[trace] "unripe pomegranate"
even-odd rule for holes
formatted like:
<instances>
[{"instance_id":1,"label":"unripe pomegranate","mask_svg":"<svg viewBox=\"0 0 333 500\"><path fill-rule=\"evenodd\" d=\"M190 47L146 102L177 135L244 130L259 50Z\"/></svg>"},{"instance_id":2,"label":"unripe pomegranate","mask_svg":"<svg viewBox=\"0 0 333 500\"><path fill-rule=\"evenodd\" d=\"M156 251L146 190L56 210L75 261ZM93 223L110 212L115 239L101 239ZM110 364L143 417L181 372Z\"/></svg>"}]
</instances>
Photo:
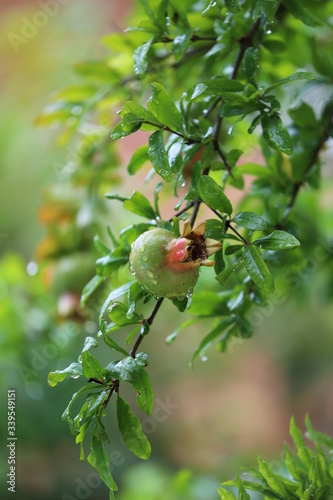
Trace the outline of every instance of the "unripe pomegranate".
<instances>
[{"instance_id":1,"label":"unripe pomegranate","mask_svg":"<svg viewBox=\"0 0 333 500\"><path fill-rule=\"evenodd\" d=\"M185 223L182 236L178 238L170 231L160 228L150 230L140 235L132 245L130 259L132 272L144 289L155 296L181 300L191 294L199 276L199 265L213 266L215 262L207 258L221 248L221 243L209 238L204 238L206 223L204 222L192 231L189 224Z\"/></svg>"}]
</instances>

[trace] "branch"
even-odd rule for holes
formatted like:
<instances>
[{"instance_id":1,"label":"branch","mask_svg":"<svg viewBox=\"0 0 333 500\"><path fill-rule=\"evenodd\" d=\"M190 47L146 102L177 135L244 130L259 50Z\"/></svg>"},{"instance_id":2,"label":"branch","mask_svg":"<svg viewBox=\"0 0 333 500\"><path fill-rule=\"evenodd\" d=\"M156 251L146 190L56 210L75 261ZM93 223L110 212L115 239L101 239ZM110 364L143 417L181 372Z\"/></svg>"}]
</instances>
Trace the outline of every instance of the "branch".
<instances>
[{"instance_id":1,"label":"branch","mask_svg":"<svg viewBox=\"0 0 333 500\"><path fill-rule=\"evenodd\" d=\"M157 314L164 299L165 298L160 298L157 302L154 309L151 314L149 318L147 319L147 323L148 323L150 327L152 325L156 315ZM140 334L135 344L130 352L130 357L135 358L138 349L144 337L144 335Z\"/></svg>"},{"instance_id":2,"label":"branch","mask_svg":"<svg viewBox=\"0 0 333 500\"><path fill-rule=\"evenodd\" d=\"M217 37L215 36L202 36L194 34L190 36L190 41L194 42L199 41L217 41ZM158 40L155 42L153 43L160 43L160 41L167 43L174 42L174 38L171 38L167 36L164 36L162 40Z\"/></svg>"},{"instance_id":3,"label":"branch","mask_svg":"<svg viewBox=\"0 0 333 500\"><path fill-rule=\"evenodd\" d=\"M224 103L224 102L220 96L210 107L204 115L205 119L217 105L222 100L221 106L219 108L213 129L212 140L214 148L219 155L223 162L230 176L234 179L231 167L219 145L219 136L223 118L222 119L221 113ZM258 18L255 24L251 28L247 34L242 37L239 41L240 45L240 49L237 56L231 77L229 78L232 80L236 80L240 66L247 48L251 47L253 43L253 38L256 32L259 27L261 22L261 18Z\"/></svg>"},{"instance_id":4,"label":"branch","mask_svg":"<svg viewBox=\"0 0 333 500\"><path fill-rule=\"evenodd\" d=\"M232 80L237 78L238 71L244 56L246 49L252 45L254 35L261 23L261 19L259 18L246 35L239 40L241 46L238 54L235 63L231 77ZM222 122L222 115L218 112L214 125L212 136L212 140L214 148L220 156L226 167L229 174L233 177L231 167L219 145L218 139ZM201 200L192 202L193 209L190 220L191 227L193 227L197 218L201 203ZM157 302L153 311L147 321L151 326L156 316L164 299L160 298ZM145 335L140 334L135 344L130 352L130 356L134 358L141 343ZM189 143L196 143L201 142L190 138L186 138L181 134L172 130L167 127L163 127L164 130L182 137ZM220 96L210 107L204 115L205 119L211 112L218 104L222 99ZM170 222L174 216L178 216L185 212L190 207L188 206L169 219ZM246 242L244 238L232 227L229 225L230 229L241 238L243 242ZM202 175L208 175L211 167L207 167L203 170ZM190 40L195 41L203 40L202 39L193 34ZM167 42L172 42L171 38L164 41ZM224 103L222 100L220 111ZM212 40L212 38L206 37L207 40Z\"/></svg>"},{"instance_id":5,"label":"branch","mask_svg":"<svg viewBox=\"0 0 333 500\"><path fill-rule=\"evenodd\" d=\"M245 53L248 48L252 46L254 36L261 23L261 18L258 18L256 22L251 28L248 33L239 39L239 42L241 46L238 54L236 60L231 78L231 80L235 80L237 77L239 69L243 59Z\"/></svg>"},{"instance_id":6,"label":"branch","mask_svg":"<svg viewBox=\"0 0 333 500\"><path fill-rule=\"evenodd\" d=\"M247 242L245 238L232 226L230 220L227 220L225 223L225 231L227 231L229 229L233 231L244 243L245 244L247 244ZM224 221L224 219L222 215L217 211L216 210L209 207L211 211L215 213L215 214L220 220Z\"/></svg>"},{"instance_id":7,"label":"branch","mask_svg":"<svg viewBox=\"0 0 333 500\"><path fill-rule=\"evenodd\" d=\"M167 222L172 222L173 218L178 217L184 213L189 209L193 207L195 204L195 202L192 202L185 207L179 211L167 220L169 221Z\"/></svg>"},{"instance_id":8,"label":"branch","mask_svg":"<svg viewBox=\"0 0 333 500\"><path fill-rule=\"evenodd\" d=\"M333 105L332 105L325 125L323 130L319 141L317 145L313 151L309 161L308 165L304 174L304 180L294 183L293 191L289 203L287 207L287 215L295 203L300 190L304 184L306 175L310 172L313 167L318 159L319 154L325 143L328 140L330 127L331 127L333 119Z\"/></svg>"},{"instance_id":9,"label":"branch","mask_svg":"<svg viewBox=\"0 0 333 500\"><path fill-rule=\"evenodd\" d=\"M251 47L253 43L253 38L261 23L261 18L258 18L256 22L251 28L248 33L239 39L240 49L237 55L235 63L232 74L230 78L232 80L236 80L240 66L247 48ZM217 105L223 98L219 97L214 102L203 115L204 118L207 118Z\"/></svg>"},{"instance_id":10,"label":"branch","mask_svg":"<svg viewBox=\"0 0 333 500\"><path fill-rule=\"evenodd\" d=\"M247 244L248 243L244 237L232 226L229 220L226 221L225 230L227 231L229 229L235 233L243 242L245 244Z\"/></svg>"}]
</instances>

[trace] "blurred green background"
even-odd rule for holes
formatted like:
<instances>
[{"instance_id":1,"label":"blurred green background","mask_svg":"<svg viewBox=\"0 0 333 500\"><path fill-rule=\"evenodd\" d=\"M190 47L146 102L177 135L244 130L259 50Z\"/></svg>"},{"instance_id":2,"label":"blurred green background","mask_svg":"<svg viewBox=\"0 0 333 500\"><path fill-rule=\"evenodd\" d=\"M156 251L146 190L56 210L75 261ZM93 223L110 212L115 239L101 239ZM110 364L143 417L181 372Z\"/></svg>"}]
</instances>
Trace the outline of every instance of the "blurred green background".
<instances>
[{"instance_id":1,"label":"blurred green background","mask_svg":"<svg viewBox=\"0 0 333 500\"><path fill-rule=\"evenodd\" d=\"M67 381L52 390L47 384L47 374L76 358L85 335L95 333L97 327L89 317L62 319L57 293L47 287L47 272L35 264L37 246L45 234L45 209L41 212L48 186L59 181L59 165L65 165L71 149L58 147L59 131L35 128L34 121L53 90L79 81L71 67L79 61L97 58L105 51L98 41L105 34L124 29L131 2L72 0L58 4L59 11L25 43L20 43L14 50L12 33L20 35L24 26L41 8L39 2L1 2L1 105L0 140L1 149L0 218L0 295L1 435L6 436L6 389L16 388L17 394L17 478L18 498L39 499L106 498L108 493L88 463L79 462L79 450L60 417L75 387L75 381ZM211 349L207 363L198 361L192 371L187 367L194 349L202 335L198 328L185 330L172 345L167 346L164 339L183 321L180 314L165 303L145 347L152 362L149 369L155 392L155 416L143 420L143 427L152 442L153 453L149 463L139 463L122 444L114 424L114 407L110 404L108 425L115 440L110 447L113 474L121 489L119 500L190 499L218 499L216 489L221 482L234 476L238 466L253 466L258 454L268 459L278 459L282 444L288 437L289 419L293 413L301 427L307 410L316 428L329 434L333 434L332 362L333 328L332 278L327 280L328 269L333 270L332 245L325 235L332 234L332 157L328 149L323 194L303 193L299 200L299 210L306 225L307 212L321 209L327 214L321 221L321 240L291 285L293 293L279 302L253 312L253 321L259 326L252 340L235 342L226 354L220 354ZM112 212L114 205L103 217L112 221L115 233L132 220L129 215ZM7 452L3 443L1 453L1 498L6 498ZM136 144L123 140L121 156L124 162ZM133 179L127 180L122 189L131 192ZM200 280L209 284L210 277L208 269ZM107 362L109 352L99 352L100 356ZM323 269L323 246L327 250ZM110 180L109 191L114 189Z\"/></svg>"}]
</instances>

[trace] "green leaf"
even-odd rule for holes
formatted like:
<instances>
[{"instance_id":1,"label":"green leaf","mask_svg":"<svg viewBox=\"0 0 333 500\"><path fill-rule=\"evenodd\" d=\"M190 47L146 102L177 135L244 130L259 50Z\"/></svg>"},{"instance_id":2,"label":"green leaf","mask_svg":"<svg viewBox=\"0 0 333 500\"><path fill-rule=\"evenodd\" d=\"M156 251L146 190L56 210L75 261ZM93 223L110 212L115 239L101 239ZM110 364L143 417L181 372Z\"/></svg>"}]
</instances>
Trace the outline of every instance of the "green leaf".
<instances>
[{"instance_id":1,"label":"green leaf","mask_svg":"<svg viewBox=\"0 0 333 500\"><path fill-rule=\"evenodd\" d=\"M295 460L290 453L287 447L285 447L285 463L288 470L290 474L296 481L300 481L300 475L298 472Z\"/></svg>"},{"instance_id":2,"label":"green leaf","mask_svg":"<svg viewBox=\"0 0 333 500\"><path fill-rule=\"evenodd\" d=\"M58 100L75 103L84 101L93 97L97 90L96 85L88 84L79 84L75 85L68 86L56 92L52 93L50 100L53 101L58 101Z\"/></svg>"},{"instance_id":3,"label":"green leaf","mask_svg":"<svg viewBox=\"0 0 333 500\"><path fill-rule=\"evenodd\" d=\"M295 107L288 110L288 113L295 123L301 128L307 127L308 128L317 128L318 124L313 108L306 103L302 101L299 105Z\"/></svg>"},{"instance_id":4,"label":"green leaf","mask_svg":"<svg viewBox=\"0 0 333 500\"><path fill-rule=\"evenodd\" d=\"M138 76L139 78L143 78L146 76L146 72L148 67L148 53L150 49L154 39L153 38L148 41L134 50L133 56L134 66L134 71Z\"/></svg>"},{"instance_id":5,"label":"green leaf","mask_svg":"<svg viewBox=\"0 0 333 500\"><path fill-rule=\"evenodd\" d=\"M156 215L154 210L147 198L143 194L138 191L134 191L131 196L130 200L125 200L123 206L125 209L138 215L140 215L149 219L155 219Z\"/></svg>"},{"instance_id":6,"label":"green leaf","mask_svg":"<svg viewBox=\"0 0 333 500\"><path fill-rule=\"evenodd\" d=\"M119 380L126 381L132 384L136 381L141 369L141 364L137 360L130 356L127 357L115 364L112 362L108 365L107 370L110 370L112 376Z\"/></svg>"},{"instance_id":7,"label":"green leaf","mask_svg":"<svg viewBox=\"0 0 333 500\"><path fill-rule=\"evenodd\" d=\"M117 486L111 475L109 467L109 459L106 451L103 446L103 443L97 439L93 433L91 443L91 450L90 454L87 459L89 463L92 467L96 468L101 478L108 488L113 492L118 490Z\"/></svg>"},{"instance_id":8,"label":"green leaf","mask_svg":"<svg viewBox=\"0 0 333 500\"><path fill-rule=\"evenodd\" d=\"M153 10L150 5L149 0L139 0L141 5L142 5L146 12L148 16L158 30L159 32L162 28L162 27L158 21L158 20L155 15Z\"/></svg>"},{"instance_id":9,"label":"green leaf","mask_svg":"<svg viewBox=\"0 0 333 500\"><path fill-rule=\"evenodd\" d=\"M229 245L225 250L225 255L231 255L242 249L242 247L245 245L241 244L237 244L235 245Z\"/></svg>"},{"instance_id":10,"label":"green leaf","mask_svg":"<svg viewBox=\"0 0 333 500\"><path fill-rule=\"evenodd\" d=\"M67 375L69 375L73 378L77 378L83 375L83 371L82 366L80 363L71 363L68 367L62 370L58 370L53 372L50 372L48 376L48 384L52 387L54 387L65 379Z\"/></svg>"},{"instance_id":11,"label":"green leaf","mask_svg":"<svg viewBox=\"0 0 333 500\"><path fill-rule=\"evenodd\" d=\"M168 159L171 170L174 173L178 173L181 169L183 165L182 149L183 147L183 139L179 139L173 143L168 149Z\"/></svg>"},{"instance_id":12,"label":"green leaf","mask_svg":"<svg viewBox=\"0 0 333 500\"><path fill-rule=\"evenodd\" d=\"M239 474L237 474L237 485L239 492L238 496L238 500L251 500L251 498L249 494L246 491L243 483L239 476Z\"/></svg>"},{"instance_id":13,"label":"green leaf","mask_svg":"<svg viewBox=\"0 0 333 500\"><path fill-rule=\"evenodd\" d=\"M155 212L158 217L160 217L160 213L158 205L159 199L159 193L162 188L163 188L163 184L162 182L158 182L154 190L154 204Z\"/></svg>"},{"instance_id":14,"label":"green leaf","mask_svg":"<svg viewBox=\"0 0 333 500\"><path fill-rule=\"evenodd\" d=\"M233 209L231 204L229 200L223 192L222 188L210 177L204 174L198 181L198 187L200 195L204 203L205 203L211 208L227 214L231 215Z\"/></svg>"},{"instance_id":15,"label":"green leaf","mask_svg":"<svg viewBox=\"0 0 333 500\"><path fill-rule=\"evenodd\" d=\"M250 83L254 83L254 79L258 72L259 64L259 48L249 47L246 51L244 57L244 69L247 79Z\"/></svg>"},{"instance_id":16,"label":"green leaf","mask_svg":"<svg viewBox=\"0 0 333 500\"><path fill-rule=\"evenodd\" d=\"M84 346L81 352L82 353L86 351L87 351L93 347L94 348L96 348L98 346L98 342L94 337L88 336L87 336L84 341Z\"/></svg>"},{"instance_id":17,"label":"green leaf","mask_svg":"<svg viewBox=\"0 0 333 500\"><path fill-rule=\"evenodd\" d=\"M226 234L225 231L225 227L223 222L219 220L215 219L209 219L207 220L206 221L205 238L210 238L215 239L219 241L223 239Z\"/></svg>"},{"instance_id":18,"label":"green leaf","mask_svg":"<svg viewBox=\"0 0 333 500\"><path fill-rule=\"evenodd\" d=\"M221 292L219 295L214 292L207 291L205 292L200 292L193 295L191 304L188 310L189 314L195 314L199 316L204 316L208 317L213 316L225 315L229 314L229 310L227 305L227 301L228 301L232 292Z\"/></svg>"},{"instance_id":19,"label":"green leaf","mask_svg":"<svg viewBox=\"0 0 333 500\"><path fill-rule=\"evenodd\" d=\"M107 255L98 259L96 262L96 266L98 275L102 275L104 277L110 276L113 273L128 262L129 258L129 252L124 248L118 247L113 250Z\"/></svg>"},{"instance_id":20,"label":"green leaf","mask_svg":"<svg viewBox=\"0 0 333 500\"><path fill-rule=\"evenodd\" d=\"M134 388L137 393L137 403L140 409L149 416L151 415L153 408L153 390L151 382L149 376L144 368L141 368L137 377L133 385Z\"/></svg>"},{"instance_id":21,"label":"green leaf","mask_svg":"<svg viewBox=\"0 0 333 500\"><path fill-rule=\"evenodd\" d=\"M138 130L141 126L143 119L139 116L136 114L132 113L128 113L124 115L122 123L122 130L127 136L128 132L131 134Z\"/></svg>"},{"instance_id":22,"label":"green leaf","mask_svg":"<svg viewBox=\"0 0 333 500\"><path fill-rule=\"evenodd\" d=\"M273 472L272 466L263 460L258 456L258 463L259 469L262 475L269 486L272 490L283 498L287 498L288 496L286 489L283 483L279 477Z\"/></svg>"},{"instance_id":23,"label":"green leaf","mask_svg":"<svg viewBox=\"0 0 333 500\"><path fill-rule=\"evenodd\" d=\"M264 40L263 39L262 45L269 51L275 54L279 54L284 52L288 49L287 48L286 42L279 38L271 37L270 35L270 37Z\"/></svg>"},{"instance_id":24,"label":"green leaf","mask_svg":"<svg viewBox=\"0 0 333 500\"><path fill-rule=\"evenodd\" d=\"M190 365L192 367L195 360L199 355L203 356L206 351L221 332L222 332L236 320L232 317L226 319L219 322L217 326L210 331L203 339L198 347L195 351L192 358Z\"/></svg>"},{"instance_id":25,"label":"green leaf","mask_svg":"<svg viewBox=\"0 0 333 500\"><path fill-rule=\"evenodd\" d=\"M130 175L134 175L148 160L149 162L148 149L148 145L144 145L138 147L132 156L127 168L128 172Z\"/></svg>"},{"instance_id":26,"label":"green leaf","mask_svg":"<svg viewBox=\"0 0 333 500\"><path fill-rule=\"evenodd\" d=\"M293 151L293 142L287 130L278 114L270 115L266 114L261 117L261 122L263 130L263 136L266 141L272 148L282 152L288 155L291 155Z\"/></svg>"},{"instance_id":27,"label":"green leaf","mask_svg":"<svg viewBox=\"0 0 333 500\"><path fill-rule=\"evenodd\" d=\"M302 80L315 80L316 76L311 72L297 72L283 79L277 81L272 85L266 88L263 93L264 96L268 94L275 88L286 83Z\"/></svg>"},{"instance_id":28,"label":"green leaf","mask_svg":"<svg viewBox=\"0 0 333 500\"><path fill-rule=\"evenodd\" d=\"M119 243L113 233L110 226L108 224L107 229L107 233L114 247L115 248L119 247Z\"/></svg>"},{"instance_id":29,"label":"green leaf","mask_svg":"<svg viewBox=\"0 0 333 500\"><path fill-rule=\"evenodd\" d=\"M162 125L158 119L158 117L155 117L149 110L144 107L139 103L135 101L127 101L122 108L118 113L118 114L124 118L127 114L139 116L142 120L142 121L151 123L157 127L159 127Z\"/></svg>"},{"instance_id":30,"label":"green leaf","mask_svg":"<svg viewBox=\"0 0 333 500\"><path fill-rule=\"evenodd\" d=\"M116 343L116 342L105 334L104 336L103 334L103 339L105 343L111 350L119 352L127 356L129 355L128 351L127 351Z\"/></svg>"},{"instance_id":31,"label":"green leaf","mask_svg":"<svg viewBox=\"0 0 333 500\"><path fill-rule=\"evenodd\" d=\"M217 276L218 275L225 270L225 262L223 256L223 247L215 253L214 258L215 261L214 270Z\"/></svg>"},{"instance_id":32,"label":"green leaf","mask_svg":"<svg viewBox=\"0 0 333 500\"><path fill-rule=\"evenodd\" d=\"M188 299L187 297L181 300L177 299L177 298L172 300L173 304L175 305L180 312L184 312L186 310L188 303Z\"/></svg>"},{"instance_id":33,"label":"green leaf","mask_svg":"<svg viewBox=\"0 0 333 500\"><path fill-rule=\"evenodd\" d=\"M127 293L130 287L136 281L131 281L112 291L108 296L103 305L101 309L100 318L101 319L106 311L110 303L114 300Z\"/></svg>"},{"instance_id":34,"label":"green leaf","mask_svg":"<svg viewBox=\"0 0 333 500\"><path fill-rule=\"evenodd\" d=\"M155 171L167 182L172 182L172 174L164 144L164 133L162 129L153 133L149 138L149 147L148 152L149 158L153 166Z\"/></svg>"},{"instance_id":35,"label":"green leaf","mask_svg":"<svg viewBox=\"0 0 333 500\"><path fill-rule=\"evenodd\" d=\"M100 254L105 255L105 253L107 253L111 252L111 250L102 240L98 235L95 235L93 241L95 247Z\"/></svg>"},{"instance_id":36,"label":"green leaf","mask_svg":"<svg viewBox=\"0 0 333 500\"><path fill-rule=\"evenodd\" d=\"M256 214L257 213L251 212L246 211L244 212L240 212L231 220L234 222L238 225L253 231L258 230L262 230L260 231L267 229L267 222L261 217Z\"/></svg>"},{"instance_id":37,"label":"green leaf","mask_svg":"<svg viewBox=\"0 0 333 500\"><path fill-rule=\"evenodd\" d=\"M183 119L174 102L167 93L162 84L156 83L152 83L153 90L152 93L152 97L148 101L147 105L150 112L164 125L173 130L181 132L183 131Z\"/></svg>"},{"instance_id":38,"label":"green leaf","mask_svg":"<svg viewBox=\"0 0 333 500\"><path fill-rule=\"evenodd\" d=\"M305 418L305 422L307 429L307 437L311 439L314 443L319 444L317 443L322 444L326 446L329 450L333 450L333 438L326 435L314 429L311 422L309 415L307 414Z\"/></svg>"},{"instance_id":39,"label":"green leaf","mask_svg":"<svg viewBox=\"0 0 333 500\"><path fill-rule=\"evenodd\" d=\"M290 249L295 247L300 246L300 242L291 234L280 230L275 230L270 234L266 237L260 238L254 241L254 244L265 250L275 250Z\"/></svg>"},{"instance_id":40,"label":"green leaf","mask_svg":"<svg viewBox=\"0 0 333 500\"><path fill-rule=\"evenodd\" d=\"M230 492L221 487L219 489L218 487L218 492L222 500L236 500L236 497Z\"/></svg>"},{"instance_id":41,"label":"green leaf","mask_svg":"<svg viewBox=\"0 0 333 500\"><path fill-rule=\"evenodd\" d=\"M236 13L240 11L240 7L238 1L239 0L225 0L225 5L228 10L233 13Z\"/></svg>"},{"instance_id":42,"label":"green leaf","mask_svg":"<svg viewBox=\"0 0 333 500\"><path fill-rule=\"evenodd\" d=\"M95 356L94 356L87 350L82 353L81 355L83 372L85 377L88 379L93 378L102 382L106 372L105 370Z\"/></svg>"},{"instance_id":43,"label":"green leaf","mask_svg":"<svg viewBox=\"0 0 333 500\"><path fill-rule=\"evenodd\" d=\"M179 333L184 329L198 322L201 318L193 318L195 319L191 319L184 322L173 332L165 339L167 345L171 345L176 339Z\"/></svg>"},{"instance_id":44,"label":"green leaf","mask_svg":"<svg viewBox=\"0 0 333 500\"><path fill-rule=\"evenodd\" d=\"M243 151L239 149L231 149L227 154L227 159L230 166L233 167L235 166L238 160L243 153Z\"/></svg>"},{"instance_id":45,"label":"green leaf","mask_svg":"<svg viewBox=\"0 0 333 500\"><path fill-rule=\"evenodd\" d=\"M268 293L274 293L274 282L272 277L264 261L261 257L257 248L252 245L245 245L243 249L243 253L246 270L253 281L257 286L263 290Z\"/></svg>"},{"instance_id":46,"label":"green leaf","mask_svg":"<svg viewBox=\"0 0 333 500\"><path fill-rule=\"evenodd\" d=\"M219 339L217 347L219 351L223 353L227 351L227 348L229 343L233 337L239 337L238 325L236 323L235 325L226 331L223 336Z\"/></svg>"},{"instance_id":47,"label":"green leaf","mask_svg":"<svg viewBox=\"0 0 333 500\"><path fill-rule=\"evenodd\" d=\"M99 384L95 384L89 383L89 384L83 387L78 391L74 393L69 403L64 411L62 415L62 420L66 422L69 426L70 430L73 435L77 435L79 432L78 428L74 421L73 417L71 414L70 410L75 401L83 394L86 392L91 392L95 389L100 391L101 387Z\"/></svg>"},{"instance_id":48,"label":"green leaf","mask_svg":"<svg viewBox=\"0 0 333 500\"><path fill-rule=\"evenodd\" d=\"M119 122L113 129L111 133L111 140L116 140L130 135L138 130L141 126L143 120L139 116L132 114L126 114L126 121Z\"/></svg>"},{"instance_id":49,"label":"green leaf","mask_svg":"<svg viewBox=\"0 0 333 500\"><path fill-rule=\"evenodd\" d=\"M274 19L278 8L281 2L281 0L256 0L255 5L253 12L253 16L255 20L256 19L260 17L266 17L268 22L272 22Z\"/></svg>"},{"instance_id":50,"label":"green leaf","mask_svg":"<svg viewBox=\"0 0 333 500\"><path fill-rule=\"evenodd\" d=\"M124 444L137 456L142 459L146 460L150 457L151 451L151 445L142 431L141 425L139 420L131 410L128 404L118 396L117 401L117 416L119 429L122 436Z\"/></svg>"},{"instance_id":51,"label":"green leaf","mask_svg":"<svg viewBox=\"0 0 333 500\"><path fill-rule=\"evenodd\" d=\"M305 24L311 27L315 27L322 26L322 23L318 17L314 15L311 11L304 6L301 0L289 0L284 3L285 7L289 10L290 13L294 15L294 16Z\"/></svg>"},{"instance_id":52,"label":"green leaf","mask_svg":"<svg viewBox=\"0 0 333 500\"><path fill-rule=\"evenodd\" d=\"M102 276L96 275L87 283L83 289L81 297L80 304L81 308L83 308L89 298L98 287L104 282L105 278Z\"/></svg>"},{"instance_id":53,"label":"green leaf","mask_svg":"<svg viewBox=\"0 0 333 500\"><path fill-rule=\"evenodd\" d=\"M175 56L176 61L180 61L186 52L188 47L190 43L192 32L193 31L189 30L182 34L175 37L172 44L171 51Z\"/></svg>"},{"instance_id":54,"label":"green leaf","mask_svg":"<svg viewBox=\"0 0 333 500\"><path fill-rule=\"evenodd\" d=\"M139 313L133 312L129 317L127 313L129 308L123 302L113 301L108 311L108 313L111 320L115 325L122 327L135 324L141 322L143 318L142 314L137 314Z\"/></svg>"},{"instance_id":55,"label":"green leaf","mask_svg":"<svg viewBox=\"0 0 333 500\"><path fill-rule=\"evenodd\" d=\"M215 278L221 285L225 285L226 282L237 268L240 267L241 263L240 264L239 262L230 266L229 266L216 276Z\"/></svg>"},{"instance_id":56,"label":"green leaf","mask_svg":"<svg viewBox=\"0 0 333 500\"><path fill-rule=\"evenodd\" d=\"M105 196L105 198L112 200L117 200L123 202L130 199L130 198L121 196L116 193L107 193L103 196Z\"/></svg>"},{"instance_id":57,"label":"green leaf","mask_svg":"<svg viewBox=\"0 0 333 500\"><path fill-rule=\"evenodd\" d=\"M270 498L274 499L279 498L275 493L273 493L271 489L257 482L242 480L243 484L246 489L254 491L263 495L265 500L267 500ZM237 482L235 481L227 481L222 484L226 486L238 487Z\"/></svg>"},{"instance_id":58,"label":"green leaf","mask_svg":"<svg viewBox=\"0 0 333 500\"><path fill-rule=\"evenodd\" d=\"M310 450L306 446L303 439L302 434L295 422L294 417L292 417L290 423L290 434L295 444L297 449L297 453L300 459L309 470L312 466L312 462Z\"/></svg>"},{"instance_id":59,"label":"green leaf","mask_svg":"<svg viewBox=\"0 0 333 500\"><path fill-rule=\"evenodd\" d=\"M136 334L140 332L141 328L140 324L139 326L135 327L128 335L126 339L126 344L129 345Z\"/></svg>"}]
</instances>

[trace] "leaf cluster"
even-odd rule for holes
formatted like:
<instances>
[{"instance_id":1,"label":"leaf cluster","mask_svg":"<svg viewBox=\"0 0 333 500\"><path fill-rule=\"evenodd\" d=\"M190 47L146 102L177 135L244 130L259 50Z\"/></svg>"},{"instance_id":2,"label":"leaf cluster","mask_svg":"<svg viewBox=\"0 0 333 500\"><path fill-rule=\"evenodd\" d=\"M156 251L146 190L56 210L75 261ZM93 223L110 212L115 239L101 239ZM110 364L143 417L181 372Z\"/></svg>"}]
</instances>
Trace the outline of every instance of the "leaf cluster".
<instances>
[{"instance_id":1,"label":"leaf cluster","mask_svg":"<svg viewBox=\"0 0 333 500\"><path fill-rule=\"evenodd\" d=\"M290 434L297 452L290 451L286 445L283 457L280 461L270 464L258 456L258 468L254 468L247 474L242 474L242 478L238 475L236 481L227 481L218 489L222 500L235 500L236 496L222 486L238 488L238 499L247 500L251 498L248 491L253 491L259 494L259 498L272 499L309 500L311 499L326 500L333 498L333 463L331 455L333 448L333 440L328 436L319 432L313 428L308 415L305 421L307 429L307 436L315 446L315 450L305 444L303 436L292 417L290 424Z\"/></svg>"}]
</instances>

